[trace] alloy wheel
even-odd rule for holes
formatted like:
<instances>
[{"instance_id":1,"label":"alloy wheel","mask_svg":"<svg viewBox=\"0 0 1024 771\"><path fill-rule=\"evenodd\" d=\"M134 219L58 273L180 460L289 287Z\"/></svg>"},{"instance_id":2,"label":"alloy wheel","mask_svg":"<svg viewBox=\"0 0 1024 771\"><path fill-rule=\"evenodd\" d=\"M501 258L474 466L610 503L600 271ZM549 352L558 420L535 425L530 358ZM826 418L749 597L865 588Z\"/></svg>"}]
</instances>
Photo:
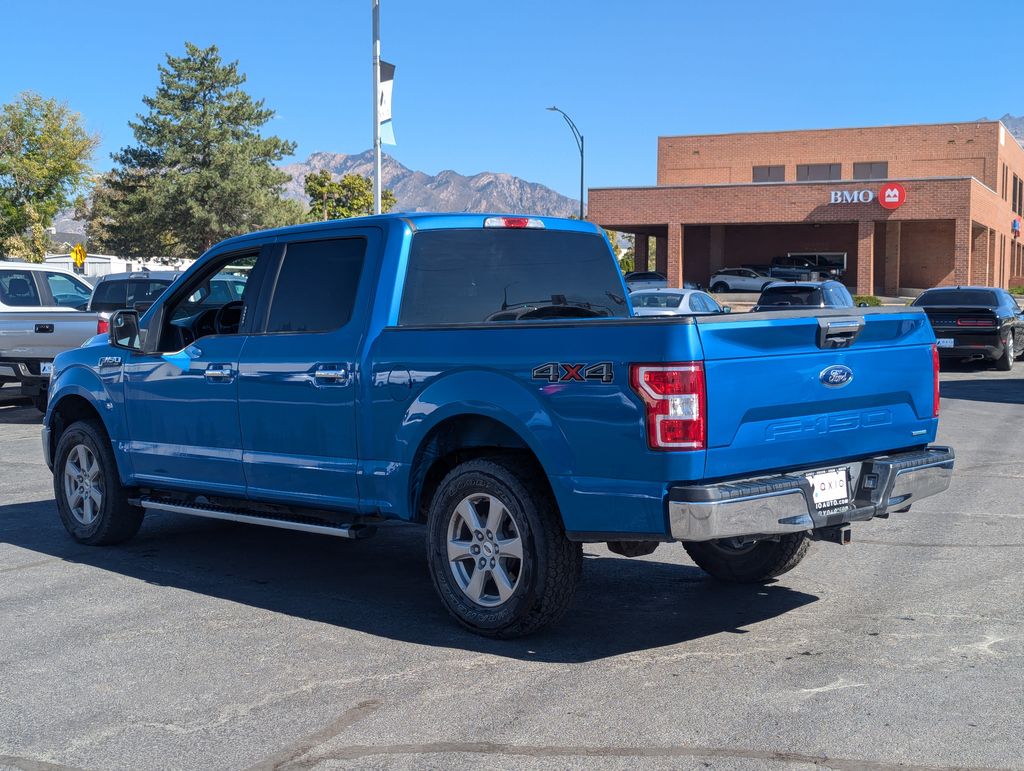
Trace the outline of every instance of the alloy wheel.
<instances>
[{"instance_id":1,"label":"alloy wheel","mask_svg":"<svg viewBox=\"0 0 1024 771\"><path fill-rule=\"evenodd\" d=\"M82 525L91 525L99 515L103 501L103 483L101 466L91 449L86 444L77 444L70 450L65 461L63 478L65 499L74 518Z\"/></svg>"},{"instance_id":2,"label":"alloy wheel","mask_svg":"<svg viewBox=\"0 0 1024 771\"><path fill-rule=\"evenodd\" d=\"M518 526L508 509L498 498L488 494L473 494L463 499L452 512L447 531L447 553L450 570L460 588L467 598L477 605L490 608L498 607L511 598L520 582L523 564L523 545Z\"/></svg>"}]
</instances>

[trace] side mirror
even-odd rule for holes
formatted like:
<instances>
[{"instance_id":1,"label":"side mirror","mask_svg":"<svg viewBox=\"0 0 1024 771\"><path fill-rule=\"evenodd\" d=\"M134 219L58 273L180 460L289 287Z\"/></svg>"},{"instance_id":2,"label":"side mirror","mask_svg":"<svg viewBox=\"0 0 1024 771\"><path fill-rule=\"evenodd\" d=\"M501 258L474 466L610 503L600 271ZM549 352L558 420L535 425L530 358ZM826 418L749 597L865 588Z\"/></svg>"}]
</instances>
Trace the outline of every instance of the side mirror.
<instances>
[{"instance_id":1,"label":"side mirror","mask_svg":"<svg viewBox=\"0 0 1024 771\"><path fill-rule=\"evenodd\" d=\"M723 313L727 314L732 312L732 310L731 306L722 306L722 313Z\"/></svg>"},{"instance_id":2,"label":"side mirror","mask_svg":"<svg viewBox=\"0 0 1024 771\"><path fill-rule=\"evenodd\" d=\"M111 346L118 348L134 351L141 351L141 342L138 310L118 310L112 314L109 320L108 340Z\"/></svg>"}]
</instances>

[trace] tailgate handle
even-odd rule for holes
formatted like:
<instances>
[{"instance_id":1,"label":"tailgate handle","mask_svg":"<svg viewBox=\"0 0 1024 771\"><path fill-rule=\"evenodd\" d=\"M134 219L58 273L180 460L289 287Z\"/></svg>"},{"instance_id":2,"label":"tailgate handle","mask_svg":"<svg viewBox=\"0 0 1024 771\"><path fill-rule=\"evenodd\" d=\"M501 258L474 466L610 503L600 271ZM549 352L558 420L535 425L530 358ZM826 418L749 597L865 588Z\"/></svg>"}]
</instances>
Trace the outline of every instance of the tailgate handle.
<instances>
[{"instance_id":1,"label":"tailgate handle","mask_svg":"<svg viewBox=\"0 0 1024 771\"><path fill-rule=\"evenodd\" d=\"M50 323L39 323L34 325L34 331L37 333L54 333L54 324Z\"/></svg>"},{"instance_id":2,"label":"tailgate handle","mask_svg":"<svg viewBox=\"0 0 1024 771\"><path fill-rule=\"evenodd\" d=\"M820 349L831 349L849 347L858 337L864 326L863 318L848 317L844 318L818 319L819 331L818 329L817 344Z\"/></svg>"}]
</instances>

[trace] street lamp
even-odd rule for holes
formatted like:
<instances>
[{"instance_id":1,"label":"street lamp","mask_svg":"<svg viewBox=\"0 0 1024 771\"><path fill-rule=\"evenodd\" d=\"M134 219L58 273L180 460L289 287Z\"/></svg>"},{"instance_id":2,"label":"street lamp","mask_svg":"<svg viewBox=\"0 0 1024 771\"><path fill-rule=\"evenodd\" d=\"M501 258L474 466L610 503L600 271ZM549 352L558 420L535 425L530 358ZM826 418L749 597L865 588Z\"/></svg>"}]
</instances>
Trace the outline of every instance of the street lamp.
<instances>
[{"instance_id":1,"label":"street lamp","mask_svg":"<svg viewBox=\"0 0 1024 771\"><path fill-rule=\"evenodd\" d=\"M554 105L545 109L560 113L572 131L580 152L580 204L579 219L584 220L584 137L569 116L563 111Z\"/></svg>"}]
</instances>

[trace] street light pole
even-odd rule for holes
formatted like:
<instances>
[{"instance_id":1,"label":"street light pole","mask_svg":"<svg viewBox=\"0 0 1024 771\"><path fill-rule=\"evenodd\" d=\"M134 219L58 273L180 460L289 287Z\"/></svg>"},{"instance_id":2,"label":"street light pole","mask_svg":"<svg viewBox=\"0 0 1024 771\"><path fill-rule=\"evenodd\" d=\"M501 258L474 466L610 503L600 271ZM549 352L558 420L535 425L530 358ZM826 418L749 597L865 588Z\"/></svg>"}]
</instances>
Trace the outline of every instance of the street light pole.
<instances>
[{"instance_id":1,"label":"street light pole","mask_svg":"<svg viewBox=\"0 0 1024 771\"><path fill-rule=\"evenodd\" d=\"M575 124L567 114L556 106L551 106L546 110L558 112L564 119L570 128L577 143L580 154L580 202L579 219L584 220L584 138Z\"/></svg>"}]
</instances>

